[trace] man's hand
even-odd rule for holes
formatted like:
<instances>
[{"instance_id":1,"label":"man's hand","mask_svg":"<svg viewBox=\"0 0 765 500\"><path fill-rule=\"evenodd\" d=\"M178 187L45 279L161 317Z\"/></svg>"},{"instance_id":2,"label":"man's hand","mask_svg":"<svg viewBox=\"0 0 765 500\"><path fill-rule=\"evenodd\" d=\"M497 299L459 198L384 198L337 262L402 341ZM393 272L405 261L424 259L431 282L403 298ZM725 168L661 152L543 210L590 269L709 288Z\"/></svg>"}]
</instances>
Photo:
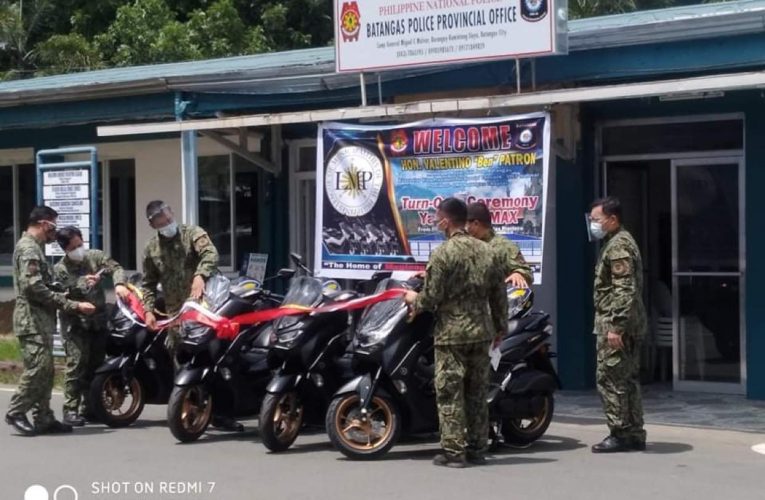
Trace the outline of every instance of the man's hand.
<instances>
[{"instance_id":1,"label":"man's hand","mask_svg":"<svg viewBox=\"0 0 765 500\"><path fill-rule=\"evenodd\" d=\"M418 293L411 290L407 291L404 298L405 302L409 307L413 306L417 298L418 294Z\"/></svg>"},{"instance_id":2,"label":"man's hand","mask_svg":"<svg viewBox=\"0 0 765 500\"><path fill-rule=\"evenodd\" d=\"M412 276L413 278L424 279L426 275L426 271L424 270L423 270L415 272Z\"/></svg>"},{"instance_id":3,"label":"man's hand","mask_svg":"<svg viewBox=\"0 0 765 500\"><path fill-rule=\"evenodd\" d=\"M101 276L98 274L90 274L92 275L87 275L86 274L85 279L87 286L91 288L98 284L101 280Z\"/></svg>"},{"instance_id":4,"label":"man's hand","mask_svg":"<svg viewBox=\"0 0 765 500\"><path fill-rule=\"evenodd\" d=\"M514 272L506 279L506 283L510 284L514 287L524 289L528 288L528 284L526 280L520 273Z\"/></svg>"},{"instance_id":5,"label":"man's hand","mask_svg":"<svg viewBox=\"0 0 765 500\"><path fill-rule=\"evenodd\" d=\"M190 298L194 300L200 300L202 297L204 292L205 284L204 278L198 275L196 275L193 280L191 289Z\"/></svg>"},{"instance_id":6,"label":"man's hand","mask_svg":"<svg viewBox=\"0 0 765 500\"><path fill-rule=\"evenodd\" d=\"M93 304L86 302L78 302L77 305L77 309L79 313L86 315L91 315L95 313L96 309L96 308Z\"/></svg>"},{"instance_id":7,"label":"man's hand","mask_svg":"<svg viewBox=\"0 0 765 500\"><path fill-rule=\"evenodd\" d=\"M152 331L156 331L157 327L157 320L155 315L151 312L146 312L145 317L145 322L148 329Z\"/></svg>"},{"instance_id":8,"label":"man's hand","mask_svg":"<svg viewBox=\"0 0 765 500\"><path fill-rule=\"evenodd\" d=\"M129 290L126 286L122 285L116 285L114 291L115 289L115 294L121 299L124 301L128 299L130 295L130 291Z\"/></svg>"},{"instance_id":9,"label":"man's hand","mask_svg":"<svg viewBox=\"0 0 765 500\"><path fill-rule=\"evenodd\" d=\"M619 350L624 349L624 345L622 337L622 334L614 332L607 332L607 341L609 346L614 349Z\"/></svg>"},{"instance_id":10,"label":"man's hand","mask_svg":"<svg viewBox=\"0 0 765 500\"><path fill-rule=\"evenodd\" d=\"M501 343L504 335L504 333L499 333L494 339L492 343L492 350L497 349Z\"/></svg>"}]
</instances>

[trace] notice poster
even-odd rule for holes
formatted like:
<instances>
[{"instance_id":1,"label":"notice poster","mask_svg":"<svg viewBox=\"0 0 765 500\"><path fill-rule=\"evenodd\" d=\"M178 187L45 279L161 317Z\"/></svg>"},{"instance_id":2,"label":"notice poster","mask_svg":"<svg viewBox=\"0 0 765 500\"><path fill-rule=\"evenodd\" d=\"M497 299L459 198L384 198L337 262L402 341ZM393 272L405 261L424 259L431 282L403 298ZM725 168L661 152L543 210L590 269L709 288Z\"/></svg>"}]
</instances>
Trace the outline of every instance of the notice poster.
<instances>
[{"instance_id":1,"label":"notice poster","mask_svg":"<svg viewBox=\"0 0 765 500\"><path fill-rule=\"evenodd\" d=\"M328 123L319 127L317 155L317 219L315 271L319 276L350 279L365 279L380 271L416 271L424 269L432 251L444 241L444 235L434 225L436 209L443 199L454 196L468 203L483 202L491 210L494 232L516 242L534 271L536 284L541 283L546 187L550 147L549 114L537 113L521 116L464 120L442 119L388 126L369 126L350 124Z\"/></svg>"}]
</instances>

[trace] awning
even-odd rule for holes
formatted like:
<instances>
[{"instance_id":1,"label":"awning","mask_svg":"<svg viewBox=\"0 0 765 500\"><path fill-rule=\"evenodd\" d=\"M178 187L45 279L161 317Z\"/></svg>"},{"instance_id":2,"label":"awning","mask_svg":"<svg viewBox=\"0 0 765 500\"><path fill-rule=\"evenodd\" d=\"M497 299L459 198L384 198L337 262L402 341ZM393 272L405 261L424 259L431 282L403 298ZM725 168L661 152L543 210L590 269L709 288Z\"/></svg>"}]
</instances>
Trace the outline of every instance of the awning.
<instances>
[{"instance_id":1,"label":"awning","mask_svg":"<svg viewBox=\"0 0 765 500\"><path fill-rule=\"evenodd\" d=\"M714 75L667 80L565 89L518 94L416 101L410 103L299 111L293 112L246 115L208 119L117 125L98 126L98 136L119 136L250 127L331 121L396 118L412 115L432 115L465 111L517 108L542 107L558 104L593 102L661 96L671 98L696 98L712 92L729 91L765 88L765 71Z\"/></svg>"}]
</instances>

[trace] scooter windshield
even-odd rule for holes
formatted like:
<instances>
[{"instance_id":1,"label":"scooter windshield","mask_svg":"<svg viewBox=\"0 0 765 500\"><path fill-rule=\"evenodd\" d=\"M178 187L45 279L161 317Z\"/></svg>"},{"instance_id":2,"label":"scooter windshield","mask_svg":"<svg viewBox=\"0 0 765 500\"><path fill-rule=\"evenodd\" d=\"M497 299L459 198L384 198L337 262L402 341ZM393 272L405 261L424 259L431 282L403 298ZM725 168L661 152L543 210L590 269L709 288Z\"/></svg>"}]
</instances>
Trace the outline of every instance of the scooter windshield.
<instances>
[{"instance_id":1,"label":"scooter windshield","mask_svg":"<svg viewBox=\"0 0 765 500\"><path fill-rule=\"evenodd\" d=\"M285 306L295 305L309 307L314 307L320 302L322 295L322 285L321 281L315 278L305 276L301 276L293 279L283 302Z\"/></svg>"},{"instance_id":2,"label":"scooter windshield","mask_svg":"<svg viewBox=\"0 0 765 500\"><path fill-rule=\"evenodd\" d=\"M376 337L381 337L390 333L397 324L407 316L408 310L402 297L379 302L369 307L365 312L361 319L358 330L359 337L364 337L372 335ZM399 288L404 287L401 283L391 279L387 279L380 282L376 289L375 293L379 293L388 289Z\"/></svg>"},{"instance_id":3,"label":"scooter windshield","mask_svg":"<svg viewBox=\"0 0 765 500\"><path fill-rule=\"evenodd\" d=\"M229 297L231 285L230 280L221 274L215 274L208 279L205 287L203 304L208 310L216 311L224 304Z\"/></svg>"}]
</instances>

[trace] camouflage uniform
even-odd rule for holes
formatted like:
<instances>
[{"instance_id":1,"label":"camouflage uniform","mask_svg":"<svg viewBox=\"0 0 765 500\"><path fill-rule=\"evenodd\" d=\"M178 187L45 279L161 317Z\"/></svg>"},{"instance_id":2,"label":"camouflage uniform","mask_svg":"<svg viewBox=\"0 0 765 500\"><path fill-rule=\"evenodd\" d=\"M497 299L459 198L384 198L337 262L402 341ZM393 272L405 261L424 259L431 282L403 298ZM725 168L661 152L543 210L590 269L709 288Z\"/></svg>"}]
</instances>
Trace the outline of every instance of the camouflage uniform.
<instances>
[{"instance_id":1,"label":"camouflage uniform","mask_svg":"<svg viewBox=\"0 0 765 500\"><path fill-rule=\"evenodd\" d=\"M77 311L77 303L67 299L64 293L53 292L48 286L52 281L52 274L43 250L43 245L30 235L25 233L16 245L13 257L13 276L16 298L13 319L14 333L18 338L23 356L24 368L19 385L10 402L8 413L12 415L26 414L29 410L33 410L34 422L38 429L46 426L55 420L49 404L54 381L53 344L53 336L56 326L56 309L72 312Z\"/></svg>"},{"instance_id":2,"label":"camouflage uniform","mask_svg":"<svg viewBox=\"0 0 765 500\"><path fill-rule=\"evenodd\" d=\"M145 248L143 259L143 280L142 284L144 308L149 312L155 309L157 285L162 284L167 314L176 314L189 295L194 276L198 275L206 279L216 272L219 259L219 254L206 232L202 228L191 225L179 225L177 234L171 238L166 238L156 234L150 239ZM167 346L172 355L179 341L178 329L172 329L168 332Z\"/></svg>"},{"instance_id":3,"label":"camouflage uniform","mask_svg":"<svg viewBox=\"0 0 765 500\"><path fill-rule=\"evenodd\" d=\"M596 379L611 435L618 438L643 442L647 436L643 428L643 417L639 369L641 343L647 328L646 315L642 299L643 283L643 268L639 249L633 237L623 228L606 237L596 269L594 287L595 321L595 332L597 336L597 368ZM615 350L607 345L607 332L621 333L624 344L624 350Z\"/></svg>"},{"instance_id":4,"label":"camouflage uniform","mask_svg":"<svg viewBox=\"0 0 765 500\"><path fill-rule=\"evenodd\" d=\"M107 336L107 322L106 299L103 285L103 281L91 288L86 283L85 276L95 274L104 268L104 273L112 276L114 285L124 285L126 281L125 273L120 265L100 250L90 249L80 263L65 256L54 267L56 280L64 284L69 293L69 297L75 300L89 302L96 306L96 312L91 316L65 313L61 315L62 334L67 358L67 368L64 395L65 399L63 411L84 415L88 413L86 397L95 371L104 360Z\"/></svg>"},{"instance_id":5,"label":"camouflage uniform","mask_svg":"<svg viewBox=\"0 0 765 500\"><path fill-rule=\"evenodd\" d=\"M488 354L492 339L500 332L506 329L507 300L504 279L495 264L494 257L488 245L460 231L454 234L433 252L427 267L424 286L414 305L415 311L434 311L436 320L434 334L436 371L435 378L442 448L450 455L464 456L466 452L482 452L486 447L489 428L487 398L490 370Z\"/></svg>"},{"instance_id":6,"label":"camouflage uniform","mask_svg":"<svg viewBox=\"0 0 765 500\"><path fill-rule=\"evenodd\" d=\"M524 257L517 244L502 235L498 235L491 229L486 240L484 239L494 251L502 267L506 278L514 273L520 274L530 286L533 282L533 277L530 266L526 262Z\"/></svg>"}]
</instances>

